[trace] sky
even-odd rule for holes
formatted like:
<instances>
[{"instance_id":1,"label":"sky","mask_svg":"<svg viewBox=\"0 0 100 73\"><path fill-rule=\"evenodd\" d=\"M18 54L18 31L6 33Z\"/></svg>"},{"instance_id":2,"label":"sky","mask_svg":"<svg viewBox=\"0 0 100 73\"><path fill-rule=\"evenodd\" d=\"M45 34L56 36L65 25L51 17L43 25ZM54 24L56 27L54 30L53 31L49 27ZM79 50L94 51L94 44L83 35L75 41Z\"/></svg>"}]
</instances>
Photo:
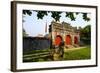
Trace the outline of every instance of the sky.
<instances>
[{"instance_id":1,"label":"sky","mask_svg":"<svg viewBox=\"0 0 100 73\"><path fill-rule=\"evenodd\" d=\"M54 19L51 17L51 13L48 13L48 15L43 17L43 19L38 19L37 16L37 12L33 11L32 10L32 15L30 16L26 14L25 16L24 14L22 19L24 20L23 24L23 28L29 36L33 36L34 37L39 35L40 34L44 35L49 33L48 29L49 27L49 26ZM88 22L83 20L82 15L81 13L77 15L76 20L75 21L71 21L71 19L67 17L65 17L65 12L62 12L61 15L60 22L59 20L60 23L64 21L65 22L69 23L71 26L76 27L81 27L79 26L84 27L87 25L90 25L91 23L90 24L91 20L89 21ZM91 14L89 12L88 17L91 18ZM45 32L45 28L47 24L47 32Z\"/></svg>"}]
</instances>

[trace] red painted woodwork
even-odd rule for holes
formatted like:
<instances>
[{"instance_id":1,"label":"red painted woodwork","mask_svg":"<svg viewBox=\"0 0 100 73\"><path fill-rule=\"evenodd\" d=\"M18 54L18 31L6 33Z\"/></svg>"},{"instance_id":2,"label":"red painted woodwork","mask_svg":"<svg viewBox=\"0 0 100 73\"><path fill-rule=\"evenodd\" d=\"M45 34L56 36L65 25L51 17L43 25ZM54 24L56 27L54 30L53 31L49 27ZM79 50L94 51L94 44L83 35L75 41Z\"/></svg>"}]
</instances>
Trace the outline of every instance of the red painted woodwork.
<instances>
[{"instance_id":1,"label":"red painted woodwork","mask_svg":"<svg viewBox=\"0 0 100 73\"><path fill-rule=\"evenodd\" d=\"M66 37L66 43L67 45L71 45L71 37L72 36L68 35Z\"/></svg>"},{"instance_id":2,"label":"red painted woodwork","mask_svg":"<svg viewBox=\"0 0 100 73\"><path fill-rule=\"evenodd\" d=\"M57 36L55 39L55 44L56 46L60 45L60 44L62 40L61 36Z\"/></svg>"},{"instance_id":3,"label":"red painted woodwork","mask_svg":"<svg viewBox=\"0 0 100 73\"><path fill-rule=\"evenodd\" d=\"M75 35L74 40L74 44L78 44L78 39Z\"/></svg>"}]
</instances>

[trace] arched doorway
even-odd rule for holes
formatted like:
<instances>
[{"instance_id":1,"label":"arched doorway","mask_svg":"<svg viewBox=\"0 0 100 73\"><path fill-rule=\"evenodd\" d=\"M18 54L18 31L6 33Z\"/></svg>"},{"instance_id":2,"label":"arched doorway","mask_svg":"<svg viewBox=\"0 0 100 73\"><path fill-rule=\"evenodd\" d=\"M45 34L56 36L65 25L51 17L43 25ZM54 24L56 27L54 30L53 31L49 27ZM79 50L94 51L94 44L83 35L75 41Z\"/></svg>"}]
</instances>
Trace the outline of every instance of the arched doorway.
<instances>
[{"instance_id":1,"label":"arched doorway","mask_svg":"<svg viewBox=\"0 0 100 73\"><path fill-rule=\"evenodd\" d=\"M71 37L70 35L66 35L66 45L71 45L72 42Z\"/></svg>"},{"instance_id":2,"label":"arched doorway","mask_svg":"<svg viewBox=\"0 0 100 73\"><path fill-rule=\"evenodd\" d=\"M78 39L75 35L74 40L74 44L78 44Z\"/></svg>"},{"instance_id":3,"label":"arched doorway","mask_svg":"<svg viewBox=\"0 0 100 73\"><path fill-rule=\"evenodd\" d=\"M55 39L55 44L56 46L60 45L61 41L62 41L62 37L59 35L57 35Z\"/></svg>"}]
</instances>

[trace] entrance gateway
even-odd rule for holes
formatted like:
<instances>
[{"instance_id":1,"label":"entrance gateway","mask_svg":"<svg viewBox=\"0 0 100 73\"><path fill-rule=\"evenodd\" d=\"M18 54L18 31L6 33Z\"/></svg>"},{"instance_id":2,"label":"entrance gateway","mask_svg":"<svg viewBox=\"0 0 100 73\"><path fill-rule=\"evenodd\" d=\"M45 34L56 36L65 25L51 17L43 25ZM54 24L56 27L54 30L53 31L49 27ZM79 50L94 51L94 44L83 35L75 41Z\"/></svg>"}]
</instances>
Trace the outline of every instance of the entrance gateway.
<instances>
[{"instance_id":1,"label":"entrance gateway","mask_svg":"<svg viewBox=\"0 0 100 73\"><path fill-rule=\"evenodd\" d=\"M76 28L78 27L72 27L69 23L63 22L62 23L56 22L52 21L54 22L51 22L52 30L50 33L52 34L52 42L53 40L52 44L56 46L56 45L60 45L60 42L63 41L64 41L64 42L65 45L63 46L72 45L70 46L79 45L78 43L80 42L80 37L79 32L80 34L79 29Z\"/></svg>"}]
</instances>

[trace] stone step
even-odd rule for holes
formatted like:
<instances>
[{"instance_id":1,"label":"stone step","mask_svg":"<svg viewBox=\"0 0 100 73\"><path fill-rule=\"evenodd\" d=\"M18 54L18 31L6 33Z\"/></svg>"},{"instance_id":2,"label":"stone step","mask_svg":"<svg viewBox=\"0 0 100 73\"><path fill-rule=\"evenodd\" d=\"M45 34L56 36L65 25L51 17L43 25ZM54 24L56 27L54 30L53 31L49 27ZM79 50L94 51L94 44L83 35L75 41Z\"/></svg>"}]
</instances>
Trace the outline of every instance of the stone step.
<instances>
[{"instance_id":1,"label":"stone step","mask_svg":"<svg viewBox=\"0 0 100 73\"><path fill-rule=\"evenodd\" d=\"M74 46L72 45L66 45L65 48L71 49L69 48L74 48Z\"/></svg>"},{"instance_id":2,"label":"stone step","mask_svg":"<svg viewBox=\"0 0 100 73\"><path fill-rule=\"evenodd\" d=\"M72 45L75 47L81 47L77 44Z\"/></svg>"}]
</instances>

